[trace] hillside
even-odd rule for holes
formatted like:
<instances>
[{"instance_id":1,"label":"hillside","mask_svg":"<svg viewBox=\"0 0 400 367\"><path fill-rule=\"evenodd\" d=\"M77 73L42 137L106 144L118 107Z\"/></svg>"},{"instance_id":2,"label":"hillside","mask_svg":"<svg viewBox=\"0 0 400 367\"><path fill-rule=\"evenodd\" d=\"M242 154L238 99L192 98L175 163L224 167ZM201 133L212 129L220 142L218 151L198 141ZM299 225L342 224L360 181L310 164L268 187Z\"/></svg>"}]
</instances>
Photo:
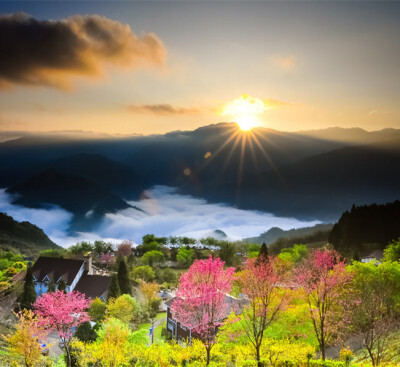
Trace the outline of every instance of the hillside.
<instances>
[{"instance_id":1,"label":"hillside","mask_svg":"<svg viewBox=\"0 0 400 367\"><path fill-rule=\"evenodd\" d=\"M256 243L260 244L265 243L268 245L275 243L277 240L282 239L300 238L312 235L318 232L326 232L331 230L334 224L319 224L312 227L296 228L297 229L284 230L278 227L274 227L256 237L248 238L244 239L244 242L252 243Z\"/></svg>"},{"instance_id":2,"label":"hillside","mask_svg":"<svg viewBox=\"0 0 400 367\"><path fill-rule=\"evenodd\" d=\"M11 217L3 213L0 213L0 250L13 250L25 255L32 256L38 253L39 251L49 249L56 249L60 247L50 240L43 230L28 222L17 222Z\"/></svg>"},{"instance_id":3,"label":"hillside","mask_svg":"<svg viewBox=\"0 0 400 367\"><path fill-rule=\"evenodd\" d=\"M72 225L73 230L87 229L106 213L110 213L131 207L128 203L112 192L81 177L61 174L57 171L51 169L38 173L22 183L6 189L10 193L19 195L13 203L37 209L51 205L57 205L74 214L74 219Z\"/></svg>"},{"instance_id":4,"label":"hillside","mask_svg":"<svg viewBox=\"0 0 400 367\"><path fill-rule=\"evenodd\" d=\"M366 206L353 206L350 211L345 211L333 228L329 237L329 242L335 246L337 250L347 253L356 253L363 254L374 248L384 249L390 241L394 240L400 237L400 200L382 205L373 204Z\"/></svg>"}]
</instances>

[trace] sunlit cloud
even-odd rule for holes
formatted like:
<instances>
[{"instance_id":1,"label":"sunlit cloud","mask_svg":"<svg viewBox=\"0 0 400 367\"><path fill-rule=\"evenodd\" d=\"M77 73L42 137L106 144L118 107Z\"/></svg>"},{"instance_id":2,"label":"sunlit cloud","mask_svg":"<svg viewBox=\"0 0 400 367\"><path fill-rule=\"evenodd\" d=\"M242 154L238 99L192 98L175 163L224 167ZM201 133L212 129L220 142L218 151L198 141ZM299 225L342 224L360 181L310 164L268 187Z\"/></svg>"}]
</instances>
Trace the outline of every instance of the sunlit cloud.
<instances>
[{"instance_id":1,"label":"sunlit cloud","mask_svg":"<svg viewBox=\"0 0 400 367\"><path fill-rule=\"evenodd\" d=\"M150 66L163 66L166 58L166 49L161 40L154 33L148 33L138 37L132 31L129 25L97 15L82 16L78 15L60 20L38 20L24 13L18 13L10 15L0 16L0 83L0 88L18 84L34 86L45 86L66 89L72 87L72 79L76 77L104 77L109 65L120 68L135 69Z\"/></svg>"},{"instance_id":2,"label":"sunlit cloud","mask_svg":"<svg viewBox=\"0 0 400 367\"><path fill-rule=\"evenodd\" d=\"M164 115L194 115L201 114L202 110L198 108L192 107L177 107L170 104L151 104L147 105L132 105L126 106L127 110L133 113L145 114Z\"/></svg>"}]
</instances>

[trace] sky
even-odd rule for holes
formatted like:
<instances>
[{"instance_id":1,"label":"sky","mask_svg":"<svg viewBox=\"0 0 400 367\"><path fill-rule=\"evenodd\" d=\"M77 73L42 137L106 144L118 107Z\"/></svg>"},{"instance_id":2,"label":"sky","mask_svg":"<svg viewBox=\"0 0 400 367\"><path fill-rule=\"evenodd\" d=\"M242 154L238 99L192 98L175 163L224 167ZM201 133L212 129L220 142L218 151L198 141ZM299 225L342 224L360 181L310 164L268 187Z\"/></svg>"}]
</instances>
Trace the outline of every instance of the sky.
<instances>
[{"instance_id":1,"label":"sky","mask_svg":"<svg viewBox=\"0 0 400 367\"><path fill-rule=\"evenodd\" d=\"M257 115L258 125L279 130L294 131L332 127L360 127L371 131L389 127L400 128L400 2L238 1L164 1L28 1L0 1L0 131L52 131L81 130L115 134L149 134L180 130L190 130L213 123L234 120L236 116L226 112L226 106L244 95L263 102L265 108Z\"/></svg>"}]
</instances>

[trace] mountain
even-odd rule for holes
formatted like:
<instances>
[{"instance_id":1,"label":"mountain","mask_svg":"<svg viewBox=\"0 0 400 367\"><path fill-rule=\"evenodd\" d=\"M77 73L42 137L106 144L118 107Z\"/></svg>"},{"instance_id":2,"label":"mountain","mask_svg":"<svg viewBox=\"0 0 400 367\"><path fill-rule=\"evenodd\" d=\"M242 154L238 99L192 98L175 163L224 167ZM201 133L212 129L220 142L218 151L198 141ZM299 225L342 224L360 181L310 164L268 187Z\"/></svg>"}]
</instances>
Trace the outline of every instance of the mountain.
<instances>
[{"instance_id":1,"label":"mountain","mask_svg":"<svg viewBox=\"0 0 400 367\"><path fill-rule=\"evenodd\" d=\"M118 196L84 178L76 176L62 174L55 170L51 169L41 172L31 177L22 183L7 189L7 192L18 195L13 203L27 207L36 208L46 207L53 205L57 205L74 214L74 219L72 225L73 230L86 230L106 213L111 213L131 207L130 205Z\"/></svg>"},{"instance_id":2,"label":"mountain","mask_svg":"<svg viewBox=\"0 0 400 367\"><path fill-rule=\"evenodd\" d=\"M298 132L284 132L263 128L256 128L249 132L241 132L236 124L220 123L199 128L193 131L176 131L161 135L116 137L66 133L41 134L22 134L17 138L0 143L0 187L15 187L48 169L56 170L59 174L78 177L96 186L96 194L85 204L78 203L80 213L91 209L99 197L100 213L104 205L108 211L109 204L105 205L98 194L100 189L108 195L114 195L110 209L123 206L120 201L117 205L115 196L136 200L144 188L154 185L167 185L177 187L183 193L205 198L213 202L224 202L241 208L262 210L276 214L307 219L318 219L329 222L337 219L342 212L353 204L381 203L397 199L399 194L397 182L399 171L400 130L388 129L372 132L359 129L343 129L337 128ZM78 200L72 198L72 202L56 200L59 205L71 205ZM40 203L49 195L42 192ZM22 197L22 201L29 203L30 199ZM77 193L83 190L76 188Z\"/></svg>"},{"instance_id":3,"label":"mountain","mask_svg":"<svg viewBox=\"0 0 400 367\"><path fill-rule=\"evenodd\" d=\"M302 159L294 163L280 167L275 171L269 171L243 177L239 188L237 182L225 183L212 192L206 193L205 197L211 200L221 200L248 209L260 209L272 212L279 215L300 217L306 219L318 219L326 221L336 220L346 208L350 207L354 204L384 203L398 199L400 195L399 185L400 177L400 138L387 141L384 145L379 143L360 146L352 146L333 150L329 152Z\"/></svg>"},{"instance_id":4,"label":"mountain","mask_svg":"<svg viewBox=\"0 0 400 367\"><path fill-rule=\"evenodd\" d=\"M61 248L51 241L43 231L43 230L28 222L20 222L16 221L11 217L3 213L0 213L0 250L16 250L25 255L30 256L36 255L41 250L54 249Z\"/></svg>"},{"instance_id":5,"label":"mountain","mask_svg":"<svg viewBox=\"0 0 400 367\"><path fill-rule=\"evenodd\" d=\"M375 248L383 249L393 240L400 238L400 202L399 200L382 205L375 204L362 206L352 206L351 211L345 211L341 216L339 220L334 226L329 237L329 241L338 250L352 255L356 252L362 254Z\"/></svg>"},{"instance_id":6,"label":"mountain","mask_svg":"<svg viewBox=\"0 0 400 367\"><path fill-rule=\"evenodd\" d=\"M327 232L331 230L334 224L317 224L317 225L310 227L299 228L287 230L284 230L278 227L274 227L263 233L257 237L247 238L242 241L250 243L256 243L260 244L265 243L268 245L275 243L278 239L287 239L303 237L309 236L314 234L318 232Z\"/></svg>"}]
</instances>

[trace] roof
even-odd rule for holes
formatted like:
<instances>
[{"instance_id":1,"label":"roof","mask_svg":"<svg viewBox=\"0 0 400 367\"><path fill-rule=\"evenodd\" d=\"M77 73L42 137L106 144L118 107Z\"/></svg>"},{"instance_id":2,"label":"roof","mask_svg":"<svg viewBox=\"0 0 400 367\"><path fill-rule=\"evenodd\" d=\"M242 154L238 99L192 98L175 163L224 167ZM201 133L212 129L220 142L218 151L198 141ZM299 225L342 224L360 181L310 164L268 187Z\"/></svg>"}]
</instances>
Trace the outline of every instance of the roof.
<instances>
[{"instance_id":1,"label":"roof","mask_svg":"<svg viewBox=\"0 0 400 367\"><path fill-rule=\"evenodd\" d=\"M61 276L67 285L71 285L71 284L75 278L85 261L86 260L66 259L62 258L46 257L39 257L31 269L36 280L40 282L48 275L50 281L57 282Z\"/></svg>"},{"instance_id":2,"label":"roof","mask_svg":"<svg viewBox=\"0 0 400 367\"><path fill-rule=\"evenodd\" d=\"M79 281L74 290L78 291L84 294L89 298L94 298L103 296L105 300L107 298L108 290L110 286L111 281L111 277L107 276L97 275L88 275L87 271L85 271Z\"/></svg>"}]
</instances>

